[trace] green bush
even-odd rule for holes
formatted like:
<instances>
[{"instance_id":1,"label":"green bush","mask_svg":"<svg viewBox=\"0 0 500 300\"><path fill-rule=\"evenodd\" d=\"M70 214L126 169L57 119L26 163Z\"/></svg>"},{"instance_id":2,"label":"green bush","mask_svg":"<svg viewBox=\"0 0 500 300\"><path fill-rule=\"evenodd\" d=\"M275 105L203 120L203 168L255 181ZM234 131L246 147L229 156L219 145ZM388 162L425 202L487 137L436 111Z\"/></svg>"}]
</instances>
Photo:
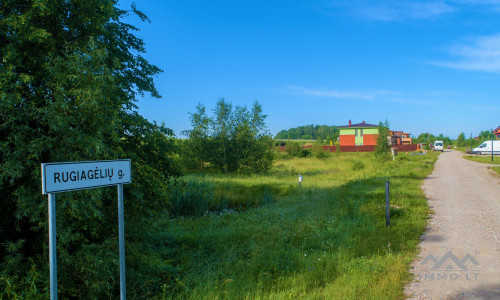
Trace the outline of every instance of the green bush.
<instances>
[{"instance_id":1,"label":"green bush","mask_svg":"<svg viewBox=\"0 0 500 300\"><path fill-rule=\"evenodd\" d=\"M354 160L352 165L352 169L355 171L360 171L364 169L365 167L364 163L360 160Z\"/></svg>"},{"instance_id":2,"label":"green bush","mask_svg":"<svg viewBox=\"0 0 500 300\"><path fill-rule=\"evenodd\" d=\"M150 286L144 282L159 284L164 276L152 271L158 263L151 261L147 263L138 259L154 241L143 236L150 226L150 220L168 207L168 192L167 179L180 174L180 168L172 157L177 150L172 140L173 132L164 126L149 122L135 111L137 96L147 93L156 98L160 97L152 79L162 70L150 63L142 56L145 51L143 40L134 35L136 28L122 22L134 13L144 20L148 18L133 6L131 10L124 10L114 1L60 1L43 2L27 0L21 2L3 1L0 7L0 132L0 189L2 196L0 209L0 299L6 299L46 297L49 279L47 248L47 196L41 194L40 163L72 161L107 160L126 158L132 159L133 182L124 188L124 200L127 240L126 245L128 282L142 284L128 285L127 292L131 299L148 298ZM61 299L111 299L118 294L119 288L116 187L109 187L57 194L57 243L59 295Z\"/></svg>"},{"instance_id":3,"label":"green bush","mask_svg":"<svg viewBox=\"0 0 500 300\"><path fill-rule=\"evenodd\" d=\"M207 116L205 107L201 104L196 107L197 112L190 114L192 129L185 132L189 138L184 144L182 155L188 169L199 171L210 169L217 172L247 174L263 174L271 168L274 158L272 147L272 141L264 121L267 116L262 114L262 107L256 101L250 111L245 107L233 106L222 98L217 101L213 117Z\"/></svg>"},{"instance_id":4,"label":"green bush","mask_svg":"<svg viewBox=\"0 0 500 300\"><path fill-rule=\"evenodd\" d=\"M287 142L285 149L286 154L290 157L299 157L302 150L302 148L299 143L295 142Z\"/></svg>"},{"instance_id":5,"label":"green bush","mask_svg":"<svg viewBox=\"0 0 500 300\"><path fill-rule=\"evenodd\" d=\"M310 150L306 148L302 148L298 154L298 157L304 158L309 157L311 157L312 154Z\"/></svg>"}]
</instances>

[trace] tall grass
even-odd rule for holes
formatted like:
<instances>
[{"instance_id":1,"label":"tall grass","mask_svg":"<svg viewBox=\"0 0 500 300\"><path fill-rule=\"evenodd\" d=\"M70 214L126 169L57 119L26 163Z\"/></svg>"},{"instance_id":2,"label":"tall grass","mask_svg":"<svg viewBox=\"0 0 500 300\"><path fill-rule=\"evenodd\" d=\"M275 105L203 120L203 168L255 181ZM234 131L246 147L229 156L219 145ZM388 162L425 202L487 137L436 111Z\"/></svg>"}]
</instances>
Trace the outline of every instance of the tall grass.
<instances>
[{"instance_id":1,"label":"tall grass","mask_svg":"<svg viewBox=\"0 0 500 300\"><path fill-rule=\"evenodd\" d=\"M183 179L189 182L209 182L220 195L232 196L235 202L253 197L263 190L273 194L273 201L258 204L240 211L216 214L209 213L197 218L170 218L166 216L155 223L161 233L159 240L168 241L168 250L164 251L163 258L171 263L170 277L166 279L161 298L202 299L293 299L301 297L311 299L403 299L403 284L410 279L409 264L416 254L419 238L425 228L430 211L420 188L423 179L430 174L438 154L434 152L424 156L402 155L398 160L382 163L376 161L372 153L342 153L339 157L278 160L267 176L215 176L191 175ZM386 179L391 181L391 227L385 228L384 187ZM301 187L297 186L299 173L304 177Z\"/></svg>"}]
</instances>

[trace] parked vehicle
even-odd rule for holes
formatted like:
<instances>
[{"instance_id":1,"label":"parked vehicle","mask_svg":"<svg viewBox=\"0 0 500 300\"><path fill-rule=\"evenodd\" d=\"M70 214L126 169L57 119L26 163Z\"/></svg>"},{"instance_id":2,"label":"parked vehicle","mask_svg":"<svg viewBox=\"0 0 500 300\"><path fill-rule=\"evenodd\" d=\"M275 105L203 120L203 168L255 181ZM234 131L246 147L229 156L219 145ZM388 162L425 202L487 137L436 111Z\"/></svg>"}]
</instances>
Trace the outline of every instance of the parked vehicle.
<instances>
[{"instance_id":1,"label":"parked vehicle","mask_svg":"<svg viewBox=\"0 0 500 300\"><path fill-rule=\"evenodd\" d=\"M440 151L444 152L444 142L442 141L435 141L434 146L434 151Z\"/></svg>"},{"instance_id":2,"label":"parked vehicle","mask_svg":"<svg viewBox=\"0 0 500 300\"><path fill-rule=\"evenodd\" d=\"M500 140L494 140L494 141L489 140L484 142L478 147L473 149L472 152L472 153L481 155L482 154L491 154L492 150L492 142L493 142L493 154L499 155L500 153Z\"/></svg>"}]
</instances>

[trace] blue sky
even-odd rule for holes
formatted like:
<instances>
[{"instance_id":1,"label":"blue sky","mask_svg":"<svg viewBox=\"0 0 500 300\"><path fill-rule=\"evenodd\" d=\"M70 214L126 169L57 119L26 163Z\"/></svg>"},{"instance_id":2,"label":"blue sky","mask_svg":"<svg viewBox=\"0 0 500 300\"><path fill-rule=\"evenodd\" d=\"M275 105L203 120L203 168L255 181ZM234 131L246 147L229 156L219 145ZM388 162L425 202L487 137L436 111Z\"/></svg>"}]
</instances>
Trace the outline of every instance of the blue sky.
<instances>
[{"instance_id":1,"label":"blue sky","mask_svg":"<svg viewBox=\"0 0 500 300\"><path fill-rule=\"evenodd\" d=\"M189 114L199 102L211 110L218 98L223 97L235 105L251 105L256 99L263 107L269 129L274 136L280 130L307 124L346 125L350 118L354 124L363 121L374 124L388 119L393 130L403 130L416 136L423 132L440 133L455 138L462 131L469 135L500 126L500 0L442 1L307 1L303 0L289 1L166 1L136 1L137 7L150 18L151 23L143 23L135 16L125 20L141 29L136 35L145 41L147 52L144 57L165 71L154 80L162 98L158 100L147 95L138 100L139 112L150 120L165 124L181 137L180 131L190 129ZM131 1L118 1L121 8L129 8Z\"/></svg>"}]
</instances>

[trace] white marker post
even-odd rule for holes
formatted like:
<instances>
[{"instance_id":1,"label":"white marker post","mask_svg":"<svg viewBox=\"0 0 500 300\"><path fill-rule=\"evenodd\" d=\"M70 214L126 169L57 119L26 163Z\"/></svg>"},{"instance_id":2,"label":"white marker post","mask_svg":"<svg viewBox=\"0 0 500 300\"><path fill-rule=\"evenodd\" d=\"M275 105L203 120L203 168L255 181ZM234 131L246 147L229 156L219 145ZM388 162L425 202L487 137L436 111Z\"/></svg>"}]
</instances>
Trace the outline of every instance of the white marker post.
<instances>
[{"instance_id":1,"label":"white marker post","mask_svg":"<svg viewBox=\"0 0 500 300\"><path fill-rule=\"evenodd\" d=\"M100 161L70 162L50 163L42 163L41 167L42 171L42 194L48 194L49 226L49 252L50 274L50 300L57 300L57 267L56 244L56 224L55 193L94 188L117 185L118 187L118 202L119 236L120 276L120 299L126 300L125 268L124 216L123 203L123 184L131 183L131 162L128 158L127 160Z\"/></svg>"}]
</instances>

